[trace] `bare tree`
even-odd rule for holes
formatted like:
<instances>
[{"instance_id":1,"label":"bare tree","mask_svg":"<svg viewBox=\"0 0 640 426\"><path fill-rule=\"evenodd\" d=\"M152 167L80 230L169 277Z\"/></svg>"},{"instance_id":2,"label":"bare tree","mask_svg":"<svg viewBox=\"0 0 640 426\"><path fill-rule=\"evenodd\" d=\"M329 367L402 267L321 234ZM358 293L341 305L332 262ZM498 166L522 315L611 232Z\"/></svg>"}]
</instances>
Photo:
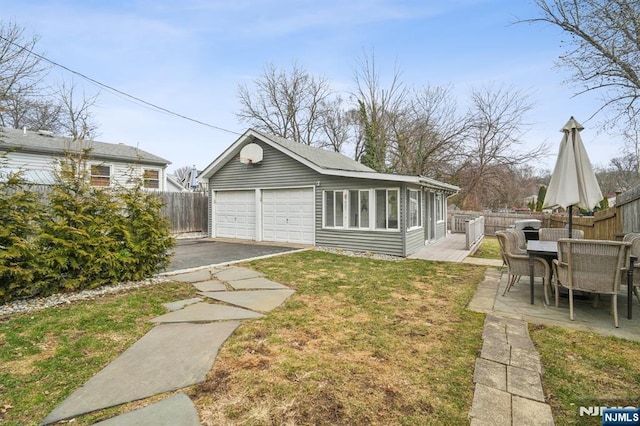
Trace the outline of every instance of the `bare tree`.
<instances>
[{"instance_id":1,"label":"bare tree","mask_svg":"<svg viewBox=\"0 0 640 426\"><path fill-rule=\"evenodd\" d=\"M396 68L387 89L383 88L380 82L380 77L373 54L369 55L365 53L359 61L354 77L356 89L353 95L357 102L357 108L362 138L362 147L356 147L356 152L361 151L359 159L362 163L378 171L387 171L390 166L388 159L389 141L391 133L391 122L393 118L401 114L406 98L407 90L401 82L401 72Z\"/></svg>"},{"instance_id":2,"label":"bare tree","mask_svg":"<svg viewBox=\"0 0 640 426\"><path fill-rule=\"evenodd\" d=\"M193 168L192 166L184 166L177 168L173 173L176 178L181 182L189 177Z\"/></svg>"},{"instance_id":3,"label":"bare tree","mask_svg":"<svg viewBox=\"0 0 640 426\"><path fill-rule=\"evenodd\" d=\"M46 74L47 68L42 62L40 58L32 54L40 37L34 36L25 36L23 28L14 23L8 23L0 21L0 125L18 128L22 126L21 118L25 115L24 105L28 102L32 102L37 93L39 85Z\"/></svg>"},{"instance_id":4,"label":"bare tree","mask_svg":"<svg viewBox=\"0 0 640 426\"><path fill-rule=\"evenodd\" d=\"M314 77L295 63L290 71L277 69L272 63L265 67L263 74L255 80L252 89L245 85L240 85L238 91L241 108L237 116L243 121L259 130L263 131L309 145L318 144L318 134L321 129L326 108L332 104L328 101L332 94L327 81L324 77Z\"/></svg>"},{"instance_id":5,"label":"bare tree","mask_svg":"<svg viewBox=\"0 0 640 426\"><path fill-rule=\"evenodd\" d=\"M465 121L459 118L456 111L456 103L451 93L451 87L433 87L427 86L411 93L412 97L408 98L402 111L393 116L391 122L391 157L392 167L394 172L412 175L421 175L439 179L446 175L447 167L459 153L462 137L465 133L466 127Z\"/></svg>"},{"instance_id":6,"label":"bare tree","mask_svg":"<svg viewBox=\"0 0 640 426\"><path fill-rule=\"evenodd\" d=\"M60 126L64 134L70 136L75 140L82 139L93 139L96 135L98 125L94 118L91 109L96 105L98 94L88 98L83 91L82 95L76 94L76 87L74 82L69 85L62 83L59 91L59 95L61 103L60 122Z\"/></svg>"},{"instance_id":7,"label":"bare tree","mask_svg":"<svg viewBox=\"0 0 640 426\"><path fill-rule=\"evenodd\" d=\"M516 170L518 166L530 163L547 150L547 146L543 144L532 149L524 150L519 149L523 144L521 138L528 128L524 120L526 113L532 108L527 95L511 87L500 86L496 88L491 85L471 91L471 106L466 119L468 127L465 136L464 151L457 162L457 169L451 177L462 189L459 195L461 207L465 209L480 209L488 204L500 188L513 185L511 181L505 178L506 171Z\"/></svg>"},{"instance_id":8,"label":"bare tree","mask_svg":"<svg viewBox=\"0 0 640 426\"><path fill-rule=\"evenodd\" d=\"M579 87L578 94L597 90L601 94L604 104L601 109L611 106L615 107L619 113L626 110L636 102L640 93L640 77L637 66L640 62L640 8L637 0L534 0L542 13L541 17L525 20L521 22L540 22L552 24L565 32L568 36L566 53L559 58L559 64L572 71L571 81Z\"/></svg>"}]
</instances>

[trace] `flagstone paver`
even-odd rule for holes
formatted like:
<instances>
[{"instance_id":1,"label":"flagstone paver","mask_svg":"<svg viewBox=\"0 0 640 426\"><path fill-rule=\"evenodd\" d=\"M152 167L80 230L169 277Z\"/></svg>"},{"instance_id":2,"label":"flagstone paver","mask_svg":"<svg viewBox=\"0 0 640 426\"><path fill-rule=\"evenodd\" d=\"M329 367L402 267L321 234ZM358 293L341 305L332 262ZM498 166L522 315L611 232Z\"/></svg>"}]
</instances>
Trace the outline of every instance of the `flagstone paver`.
<instances>
[{"instance_id":1,"label":"flagstone paver","mask_svg":"<svg viewBox=\"0 0 640 426\"><path fill-rule=\"evenodd\" d=\"M237 320L204 324L164 324L155 327L60 404L43 420L42 424L47 424L120 404L179 389L204 381L213 364L219 348L240 324Z\"/></svg>"},{"instance_id":2,"label":"flagstone paver","mask_svg":"<svg viewBox=\"0 0 640 426\"><path fill-rule=\"evenodd\" d=\"M238 290L247 290L270 289L287 289L288 287L284 285L267 279L262 277L257 277L253 278L249 278L240 280L229 280L228 283L233 289Z\"/></svg>"},{"instance_id":3,"label":"flagstone paver","mask_svg":"<svg viewBox=\"0 0 640 426\"><path fill-rule=\"evenodd\" d=\"M294 290L286 289L288 290L262 290L246 291L224 292L202 292L201 295L214 299L253 310L263 312L267 312L279 306L294 293Z\"/></svg>"},{"instance_id":4,"label":"flagstone paver","mask_svg":"<svg viewBox=\"0 0 640 426\"><path fill-rule=\"evenodd\" d=\"M204 292L224 291L228 290L224 283L216 279L215 280L211 280L199 282L193 284L198 290Z\"/></svg>"},{"instance_id":5,"label":"flagstone paver","mask_svg":"<svg viewBox=\"0 0 640 426\"><path fill-rule=\"evenodd\" d=\"M248 268L240 267L231 267L226 269L214 272L214 276L221 281L230 281L261 277L264 275L259 272L252 270Z\"/></svg>"},{"instance_id":6,"label":"flagstone paver","mask_svg":"<svg viewBox=\"0 0 640 426\"><path fill-rule=\"evenodd\" d=\"M171 397L159 401L146 407L94 424L94 426L201 426L198 413L193 403L188 396L183 393L179 393Z\"/></svg>"},{"instance_id":7,"label":"flagstone paver","mask_svg":"<svg viewBox=\"0 0 640 426\"><path fill-rule=\"evenodd\" d=\"M264 315L253 311L236 307L215 304L203 303L198 303L186 307L178 311L171 312L155 318L149 321L156 323L191 323L221 321L262 318Z\"/></svg>"}]
</instances>

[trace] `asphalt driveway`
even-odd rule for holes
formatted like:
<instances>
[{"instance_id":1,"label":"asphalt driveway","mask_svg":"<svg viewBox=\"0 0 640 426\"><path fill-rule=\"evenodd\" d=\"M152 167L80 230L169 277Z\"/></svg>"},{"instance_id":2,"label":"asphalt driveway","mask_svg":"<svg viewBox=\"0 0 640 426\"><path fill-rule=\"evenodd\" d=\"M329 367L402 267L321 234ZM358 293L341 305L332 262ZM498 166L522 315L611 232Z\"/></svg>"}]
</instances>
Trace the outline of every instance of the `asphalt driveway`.
<instances>
[{"instance_id":1,"label":"asphalt driveway","mask_svg":"<svg viewBox=\"0 0 640 426\"><path fill-rule=\"evenodd\" d=\"M177 240L172 260L166 272L168 272L230 262L239 261L257 257L299 250L306 246L294 245L274 245L270 243L242 242L238 242L222 241L218 239L201 238L197 239L187 239Z\"/></svg>"}]
</instances>

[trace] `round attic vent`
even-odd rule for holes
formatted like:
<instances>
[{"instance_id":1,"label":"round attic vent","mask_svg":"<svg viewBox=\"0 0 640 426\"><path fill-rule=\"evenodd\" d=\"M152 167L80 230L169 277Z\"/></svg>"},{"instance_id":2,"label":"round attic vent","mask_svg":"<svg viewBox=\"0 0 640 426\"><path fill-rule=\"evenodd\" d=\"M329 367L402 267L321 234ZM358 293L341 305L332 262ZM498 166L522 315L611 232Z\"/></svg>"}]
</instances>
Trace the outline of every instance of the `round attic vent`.
<instances>
[{"instance_id":1,"label":"round attic vent","mask_svg":"<svg viewBox=\"0 0 640 426\"><path fill-rule=\"evenodd\" d=\"M263 159L263 152L262 148L258 145L254 143L250 143L245 146L241 149L240 154L239 161L244 164L255 164L261 162Z\"/></svg>"}]
</instances>

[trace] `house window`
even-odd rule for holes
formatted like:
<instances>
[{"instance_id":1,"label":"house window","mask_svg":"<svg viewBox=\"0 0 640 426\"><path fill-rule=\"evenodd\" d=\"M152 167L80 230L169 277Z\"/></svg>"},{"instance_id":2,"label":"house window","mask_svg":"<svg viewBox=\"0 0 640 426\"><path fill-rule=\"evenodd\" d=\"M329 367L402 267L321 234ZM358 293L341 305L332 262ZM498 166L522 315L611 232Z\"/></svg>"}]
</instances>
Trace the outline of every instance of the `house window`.
<instances>
[{"instance_id":1,"label":"house window","mask_svg":"<svg viewBox=\"0 0 640 426\"><path fill-rule=\"evenodd\" d=\"M444 199L442 194L438 192L435 196L436 221L439 222L444 221Z\"/></svg>"},{"instance_id":2,"label":"house window","mask_svg":"<svg viewBox=\"0 0 640 426\"><path fill-rule=\"evenodd\" d=\"M422 227L421 201L420 192L416 190L409 190L408 193L407 209L408 215L408 224L409 228Z\"/></svg>"},{"instance_id":3,"label":"house window","mask_svg":"<svg viewBox=\"0 0 640 426\"><path fill-rule=\"evenodd\" d=\"M376 229L399 229L398 213L399 209L399 190L395 189L375 189Z\"/></svg>"},{"instance_id":4,"label":"house window","mask_svg":"<svg viewBox=\"0 0 640 426\"><path fill-rule=\"evenodd\" d=\"M144 188L153 189L159 189L160 185L159 174L160 176L159 170L145 169L143 172Z\"/></svg>"},{"instance_id":5,"label":"house window","mask_svg":"<svg viewBox=\"0 0 640 426\"><path fill-rule=\"evenodd\" d=\"M325 227L343 227L344 218L343 217L344 210L343 201L343 191L324 191L325 209Z\"/></svg>"},{"instance_id":6,"label":"house window","mask_svg":"<svg viewBox=\"0 0 640 426\"><path fill-rule=\"evenodd\" d=\"M90 181L92 186L106 187L110 185L111 167L107 165L90 165L90 174L91 172Z\"/></svg>"},{"instance_id":7,"label":"house window","mask_svg":"<svg viewBox=\"0 0 640 426\"><path fill-rule=\"evenodd\" d=\"M367 190L350 190L348 194L349 200L349 228L369 228L369 206L370 192Z\"/></svg>"}]
</instances>

